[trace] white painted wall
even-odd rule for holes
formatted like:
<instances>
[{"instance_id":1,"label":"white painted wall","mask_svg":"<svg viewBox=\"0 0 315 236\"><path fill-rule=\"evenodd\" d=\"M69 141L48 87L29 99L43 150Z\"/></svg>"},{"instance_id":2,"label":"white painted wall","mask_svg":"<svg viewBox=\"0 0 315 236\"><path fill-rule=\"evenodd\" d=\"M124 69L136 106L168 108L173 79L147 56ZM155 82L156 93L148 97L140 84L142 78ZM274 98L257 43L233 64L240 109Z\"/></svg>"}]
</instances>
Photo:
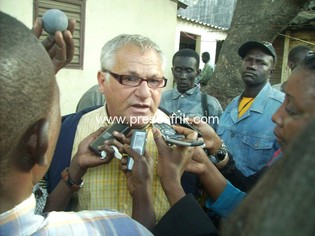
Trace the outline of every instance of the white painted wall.
<instances>
[{"instance_id":1,"label":"white painted wall","mask_svg":"<svg viewBox=\"0 0 315 236\"><path fill-rule=\"evenodd\" d=\"M225 39L227 35L227 31L221 30L216 29L212 27L203 25L186 20L179 17L177 19L175 46L176 50L180 49L179 48L180 36L180 32L185 32L197 35L198 37L196 45L196 51L199 53L200 57L202 53L206 51L210 53L210 64L213 65L215 64L216 51L217 41ZM200 67L200 69L202 69L204 64L201 60Z\"/></svg>"},{"instance_id":2,"label":"white painted wall","mask_svg":"<svg viewBox=\"0 0 315 236\"><path fill-rule=\"evenodd\" d=\"M101 49L106 41L121 33L138 33L149 37L159 45L165 54L167 59L167 67L164 75L169 79L168 88L172 85L171 64L171 59L175 51L175 45L174 41L176 25L177 5L174 1L168 0L135 0L131 1L121 0L110 1L106 0L86 0L86 7L85 37L84 60L83 70L73 69L63 69L57 75L59 85L61 94L61 111L62 115L74 112L78 101L83 93L93 85L97 83L97 72L100 67L99 58ZM33 0L0 0L0 10L15 17L31 28L33 23Z\"/></svg>"},{"instance_id":3,"label":"white painted wall","mask_svg":"<svg viewBox=\"0 0 315 236\"><path fill-rule=\"evenodd\" d=\"M173 82L173 77L171 71L171 62L173 54L179 49L180 35L180 31L191 33L199 36L196 51L200 54L205 51L209 52L211 56L211 64L214 65L216 49L216 41L226 39L227 32L182 19L177 17L177 4L172 0L135 0L131 1L121 0L110 1L106 0L86 0L85 40L83 69L63 69L57 75L57 79L59 84L61 97L61 111L62 115L68 114L74 112L77 104L83 93L92 86L97 83L97 72L100 66L99 59L101 49L105 42L115 36L122 33L137 33L145 35L149 37L157 43L165 53L167 60L167 64L165 75L169 80L168 85L165 90L172 88ZM33 23L33 0L0 0L0 9L5 12L15 17L31 28ZM200 63L200 70L204 64Z\"/></svg>"}]
</instances>

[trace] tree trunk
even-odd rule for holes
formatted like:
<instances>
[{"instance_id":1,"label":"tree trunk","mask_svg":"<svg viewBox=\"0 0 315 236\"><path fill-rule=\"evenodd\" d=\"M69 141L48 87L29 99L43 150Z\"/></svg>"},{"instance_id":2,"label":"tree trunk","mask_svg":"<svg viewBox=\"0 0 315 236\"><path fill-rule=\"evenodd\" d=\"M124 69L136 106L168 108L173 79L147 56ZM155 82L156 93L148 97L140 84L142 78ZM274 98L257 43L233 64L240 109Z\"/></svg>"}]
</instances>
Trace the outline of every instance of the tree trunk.
<instances>
[{"instance_id":1,"label":"tree trunk","mask_svg":"<svg viewBox=\"0 0 315 236\"><path fill-rule=\"evenodd\" d=\"M310 0L238 0L234 12L230 28L226 39L223 44L215 71L212 78L204 89L206 93L210 94L218 99L224 109L231 101L236 96L240 94L243 89L243 84L239 72L241 61L237 51L241 44L247 41L253 40L260 41L267 41L272 42L277 36L287 25L291 21L296 17L299 12L305 5L310 3Z\"/></svg>"}]
</instances>

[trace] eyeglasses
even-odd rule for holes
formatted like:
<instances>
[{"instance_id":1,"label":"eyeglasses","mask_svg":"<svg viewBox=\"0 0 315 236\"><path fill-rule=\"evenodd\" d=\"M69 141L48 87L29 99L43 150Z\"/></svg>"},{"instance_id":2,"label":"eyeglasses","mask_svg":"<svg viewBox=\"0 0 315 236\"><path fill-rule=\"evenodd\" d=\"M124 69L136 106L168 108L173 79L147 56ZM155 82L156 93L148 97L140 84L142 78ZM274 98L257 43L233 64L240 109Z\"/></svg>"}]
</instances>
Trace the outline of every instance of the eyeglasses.
<instances>
[{"instance_id":1,"label":"eyeglasses","mask_svg":"<svg viewBox=\"0 0 315 236\"><path fill-rule=\"evenodd\" d=\"M148 87L152 88L153 89L161 88L165 87L167 83L167 79L163 77L161 78L151 78L145 79L132 75L120 75L112 72L108 70L103 70L103 72L108 73L114 78L121 84L126 86L135 87L139 86L143 81L147 82Z\"/></svg>"}]
</instances>

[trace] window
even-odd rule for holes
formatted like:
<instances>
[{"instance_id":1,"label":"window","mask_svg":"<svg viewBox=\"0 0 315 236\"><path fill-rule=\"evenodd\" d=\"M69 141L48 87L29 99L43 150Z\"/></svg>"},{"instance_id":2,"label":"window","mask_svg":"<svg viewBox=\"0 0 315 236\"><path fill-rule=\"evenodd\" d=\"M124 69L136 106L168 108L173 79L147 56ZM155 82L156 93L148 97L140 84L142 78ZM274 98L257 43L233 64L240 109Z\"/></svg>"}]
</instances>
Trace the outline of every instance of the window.
<instances>
[{"instance_id":1,"label":"window","mask_svg":"<svg viewBox=\"0 0 315 236\"><path fill-rule=\"evenodd\" d=\"M71 68L82 69L83 65L84 44L84 40L85 6L85 0L34 0L34 21L37 17L41 17L47 10L55 8L55 9L59 9L66 13L68 18L74 18L76 21L76 25L75 30L73 34L75 45L75 49L74 56L72 62L67 65L66 68ZM45 31L41 37L43 38L47 36L47 34Z\"/></svg>"}]
</instances>

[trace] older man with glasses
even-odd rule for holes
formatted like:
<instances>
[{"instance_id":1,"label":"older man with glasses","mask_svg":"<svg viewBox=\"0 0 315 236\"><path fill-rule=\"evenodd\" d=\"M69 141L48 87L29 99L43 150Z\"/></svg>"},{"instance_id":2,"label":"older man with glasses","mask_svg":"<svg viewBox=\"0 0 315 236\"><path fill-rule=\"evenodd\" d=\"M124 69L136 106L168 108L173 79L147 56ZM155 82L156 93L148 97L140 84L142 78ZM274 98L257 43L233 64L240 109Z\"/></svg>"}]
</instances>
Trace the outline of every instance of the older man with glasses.
<instances>
[{"instance_id":1,"label":"older man with glasses","mask_svg":"<svg viewBox=\"0 0 315 236\"><path fill-rule=\"evenodd\" d=\"M105 96L105 105L93 110L80 112L80 116L69 116L64 119L55 153L50 170L48 174L48 189L50 193L57 186L56 191L60 194L66 194L67 198L57 195L61 199L65 199L59 207L55 204L46 207L46 211L53 210L61 210L61 206L67 203L74 191L78 191L78 203L69 209L77 210L110 208L132 215L132 199L128 190L125 174L120 169L120 162L114 158L114 149L108 145L106 159L101 162L97 156L89 162L71 161L78 149L79 143L87 136L101 127L106 127L115 122L128 124L133 128L147 130L147 140L146 149L155 161L158 155L151 128L151 123L157 121L169 122L169 117L158 109L160 101L162 88L166 86L167 80L164 76L165 61L163 53L157 45L148 38L138 35L130 35L124 34L116 37L106 43L102 49L100 58L101 68L97 75L100 92ZM158 179L156 175L155 165L153 170L153 199L157 221L169 208L169 204ZM66 186L61 179L61 172L67 184ZM63 170L68 166L67 173Z\"/></svg>"}]
</instances>

